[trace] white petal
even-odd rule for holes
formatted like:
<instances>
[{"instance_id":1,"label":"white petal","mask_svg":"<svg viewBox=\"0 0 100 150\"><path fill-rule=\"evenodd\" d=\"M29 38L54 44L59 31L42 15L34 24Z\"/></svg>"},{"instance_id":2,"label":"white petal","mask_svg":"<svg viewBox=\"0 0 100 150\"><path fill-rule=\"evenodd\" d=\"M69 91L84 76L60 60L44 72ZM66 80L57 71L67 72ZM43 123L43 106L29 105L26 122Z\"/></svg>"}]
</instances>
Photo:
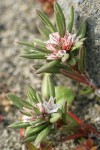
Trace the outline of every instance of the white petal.
<instances>
[{"instance_id":1,"label":"white petal","mask_svg":"<svg viewBox=\"0 0 100 150\"><path fill-rule=\"evenodd\" d=\"M44 99L43 104L47 113L49 114L54 112L58 112L57 111L60 107L60 105L56 104L54 104L54 100L56 99L51 96L49 100L50 101L45 101Z\"/></svg>"},{"instance_id":2,"label":"white petal","mask_svg":"<svg viewBox=\"0 0 100 150\"><path fill-rule=\"evenodd\" d=\"M66 54L66 50L59 50L57 54L55 55L60 58L61 58Z\"/></svg>"}]
</instances>

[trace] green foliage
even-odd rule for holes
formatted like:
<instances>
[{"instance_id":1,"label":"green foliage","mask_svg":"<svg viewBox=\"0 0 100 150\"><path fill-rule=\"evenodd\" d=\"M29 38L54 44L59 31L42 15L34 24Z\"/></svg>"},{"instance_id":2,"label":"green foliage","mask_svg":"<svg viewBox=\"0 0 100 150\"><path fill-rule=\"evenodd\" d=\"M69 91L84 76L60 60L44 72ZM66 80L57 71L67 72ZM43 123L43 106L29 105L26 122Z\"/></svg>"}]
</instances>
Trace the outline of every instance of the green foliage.
<instances>
[{"instance_id":1,"label":"green foliage","mask_svg":"<svg viewBox=\"0 0 100 150\"><path fill-rule=\"evenodd\" d=\"M27 93L27 97L28 97L31 104L36 104L38 102L36 94L36 92L31 86L29 87L28 88Z\"/></svg>"},{"instance_id":2,"label":"green foliage","mask_svg":"<svg viewBox=\"0 0 100 150\"><path fill-rule=\"evenodd\" d=\"M57 122L59 119L62 119L61 113L52 113L51 115L50 122L53 123Z\"/></svg>"},{"instance_id":3,"label":"green foliage","mask_svg":"<svg viewBox=\"0 0 100 150\"><path fill-rule=\"evenodd\" d=\"M32 109L32 104L30 103L26 100L22 100L20 101L23 105L23 107L26 107Z\"/></svg>"},{"instance_id":4,"label":"green foliage","mask_svg":"<svg viewBox=\"0 0 100 150\"><path fill-rule=\"evenodd\" d=\"M18 41L17 43L25 46L33 48L34 47L34 43L24 42L22 42Z\"/></svg>"},{"instance_id":5,"label":"green foliage","mask_svg":"<svg viewBox=\"0 0 100 150\"><path fill-rule=\"evenodd\" d=\"M36 135L31 135L33 136L26 137L21 140L22 143L31 142L32 142L36 139Z\"/></svg>"},{"instance_id":6,"label":"green foliage","mask_svg":"<svg viewBox=\"0 0 100 150\"><path fill-rule=\"evenodd\" d=\"M86 33L86 22L84 20L81 24L77 33L77 36L81 37L79 38L84 38Z\"/></svg>"},{"instance_id":7,"label":"green foliage","mask_svg":"<svg viewBox=\"0 0 100 150\"><path fill-rule=\"evenodd\" d=\"M36 96L39 103L40 103L44 102L42 100L41 94L40 96L39 92L36 92Z\"/></svg>"},{"instance_id":8,"label":"green foliage","mask_svg":"<svg viewBox=\"0 0 100 150\"><path fill-rule=\"evenodd\" d=\"M75 66L76 64L76 59L73 57L68 60L70 61L68 61L71 66Z\"/></svg>"},{"instance_id":9,"label":"green foliage","mask_svg":"<svg viewBox=\"0 0 100 150\"><path fill-rule=\"evenodd\" d=\"M35 141L35 143L36 145L40 143L46 138L49 133L51 129L51 125L50 125L47 127L39 133Z\"/></svg>"},{"instance_id":10,"label":"green foliage","mask_svg":"<svg viewBox=\"0 0 100 150\"><path fill-rule=\"evenodd\" d=\"M38 133L48 126L48 123L47 122L43 124L39 124L38 126L33 126L35 127L32 126L28 131L26 137L27 137L38 134Z\"/></svg>"},{"instance_id":11,"label":"green foliage","mask_svg":"<svg viewBox=\"0 0 100 150\"><path fill-rule=\"evenodd\" d=\"M85 70L85 61L86 53L86 49L83 47L81 47L79 53L79 58L78 67L81 73L83 73Z\"/></svg>"},{"instance_id":12,"label":"green foliage","mask_svg":"<svg viewBox=\"0 0 100 150\"><path fill-rule=\"evenodd\" d=\"M69 66L68 66L64 64L62 64L58 62L59 63L55 64L56 65L51 68L47 68L46 73L59 74L60 74L60 69L63 69L70 70ZM41 65L33 65L33 68L37 70L43 66Z\"/></svg>"},{"instance_id":13,"label":"green foliage","mask_svg":"<svg viewBox=\"0 0 100 150\"><path fill-rule=\"evenodd\" d=\"M54 11L56 19L56 25L59 33L62 38L65 34L66 28L65 18L61 8L57 2L55 2L54 7Z\"/></svg>"},{"instance_id":14,"label":"green foliage","mask_svg":"<svg viewBox=\"0 0 100 150\"><path fill-rule=\"evenodd\" d=\"M13 104L17 106L18 108L22 109L24 105L22 104L20 100L21 100L20 97L16 96L13 94L8 94L7 96L9 100L13 102Z\"/></svg>"},{"instance_id":15,"label":"green foliage","mask_svg":"<svg viewBox=\"0 0 100 150\"><path fill-rule=\"evenodd\" d=\"M75 96L75 94L72 90L72 89L61 86L57 86L55 89L56 96L57 102L58 104L59 102L60 106L63 106L67 101L68 106L69 104L70 106L73 101Z\"/></svg>"},{"instance_id":16,"label":"green foliage","mask_svg":"<svg viewBox=\"0 0 100 150\"><path fill-rule=\"evenodd\" d=\"M8 126L10 128L17 129L21 128L25 128L31 125L30 124L29 122L16 122Z\"/></svg>"},{"instance_id":17,"label":"green foliage","mask_svg":"<svg viewBox=\"0 0 100 150\"><path fill-rule=\"evenodd\" d=\"M51 34L51 30L50 32L49 28L45 27L44 29L44 24L42 24L42 25L38 27L38 29L40 33L44 38L44 39L48 39L50 34Z\"/></svg>"},{"instance_id":18,"label":"green foliage","mask_svg":"<svg viewBox=\"0 0 100 150\"><path fill-rule=\"evenodd\" d=\"M37 70L36 73L38 74L46 72L47 70L52 68L53 67L57 65L58 62L59 64L59 61L58 60L54 60L52 61L47 63Z\"/></svg>"},{"instance_id":19,"label":"green foliage","mask_svg":"<svg viewBox=\"0 0 100 150\"><path fill-rule=\"evenodd\" d=\"M55 97L55 89L53 81L51 77L51 74L49 74L45 73L44 76L42 83L42 86L41 91L42 95L45 99L49 100L51 96L54 97Z\"/></svg>"},{"instance_id":20,"label":"green foliage","mask_svg":"<svg viewBox=\"0 0 100 150\"><path fill-rule=\"evenodd\" d=\"M81 41L77 42L76 42L72 48L71 51L73 51L80 48L83 44L83 42Z\"/></svg>"},{"instance_id":21,"label":"green foliage","mask_svg":"<svg viewBox=\"0 0 100 150\"><path fill-rule=\"evenodd\" d=\"M27 54L21 55L21 57L31 59L45 59L46 57L46 55L42 53L38 53L40 52L37 53L33 54L35 53L29 54L31 53Z\"/></svg>"},{"instance_id":22,"label":"green foliage","mask_svg":"<svg viewBox=\"0 0 100 150\"><path fill-rule=\"evenodd\" d=\"M69 58L70 57L68 53L66 53L62 58L62 62L65 63L66 63Z\"/></svg>"},{"instance_id":23,"label":"green foliage","mask_svg":"<svg viewBox=\"0 0 100 150\"><path fill-rule=\"evenodd\" d=\"M37 13L38 15L46 26L48 27L51 32L56 32L56 28L54 26L50 21L46 15L38 10L37 9Z\"/></svg>"},{"instance_id":24,"label":"green foliage","mask_svg":"<svg viewBox=\"0 0 100 150\"><path fill-rule=\"evenodd\" d=\"M70 15L68 27L68 30L71 34L72 30L74 21L74 10L73 5L70 10Z\"/></svg>"}]
</instances>

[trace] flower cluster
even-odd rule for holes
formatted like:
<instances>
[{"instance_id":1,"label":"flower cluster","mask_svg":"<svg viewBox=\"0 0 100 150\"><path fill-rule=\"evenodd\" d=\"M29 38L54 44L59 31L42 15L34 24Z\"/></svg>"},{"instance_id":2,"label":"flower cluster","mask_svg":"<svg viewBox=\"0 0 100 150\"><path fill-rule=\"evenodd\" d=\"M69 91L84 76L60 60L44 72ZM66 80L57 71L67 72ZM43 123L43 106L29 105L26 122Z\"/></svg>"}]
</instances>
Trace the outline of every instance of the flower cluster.
<instances>
[{"instance_id":1,"label":"flower cluster","mask_svg":"<svg viewBox=\"0 0 100 150\"><path fill-rule=\"evenodd\" d=\"M59 104L55 104L54 102L54 98L52 97L50 97L49 101L43 100L43 103L38 103L33 106L33 109L31 109L23 107L23 109L25 112L30 114L32 116L29 116L23 115L22 120L24 122L30 122L30 123L38 118L42 118L46 116L47 118L48 116L48 115L58 111L58 110L60 106ZM37 114L36 114L34 109L36 109L40 112Z\"/></svg>"},{"instance_id":2,"label":"flower cluster","mask_svg":"<svg viewBox=\"0 0 100 150\"><path fill-rule=\"evenodd\" d=\"M66 30L64 37L61 37L58 32L53 33L49 35L49 39L46 43L46 48L51 51L51 55L50 53L47 57L48 60L52 60L61 59L64 55L70 51L72 47L75 43L76 42L78 42L78 37L77 39L75 34L72 34L67 31Z\"/></svg>"}]
</instances>

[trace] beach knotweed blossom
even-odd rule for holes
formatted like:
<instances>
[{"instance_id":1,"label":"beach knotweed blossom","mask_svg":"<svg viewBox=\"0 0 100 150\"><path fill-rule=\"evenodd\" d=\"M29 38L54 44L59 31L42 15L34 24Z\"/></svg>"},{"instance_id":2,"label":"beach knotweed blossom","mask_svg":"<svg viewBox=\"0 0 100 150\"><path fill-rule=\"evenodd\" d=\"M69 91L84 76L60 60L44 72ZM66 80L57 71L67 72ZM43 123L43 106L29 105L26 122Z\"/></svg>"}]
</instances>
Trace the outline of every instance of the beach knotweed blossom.
<instances>
[{"instance_id":1,"label":"beach knotweed blossom","mask_svg":"<svg viewBox=\"0 0 100 150\"><path fill-rule=\"evenodd\" d=\"M64 37L61 37L58 32L52 33L49 35L49 39L50 40L46 41L46 48L51 51L51 55L50 53L47 57L48 60L52 60L61 59L67 52L68 54L74 44L76 43L77 40L78 42L78 38L76 38L76 34L72 34L67 31L66 30Z\"/></svg>"},{"instance_id":2,"label":"beach knotweed blossom","mask_svg":"<svg viewBox=\"0 0 100 150\"><path fill-rule=\"evenodd\" d=\"M56 99L51 96L49 100L50 101L43 100L43 103L38 103L34 105L33 110L27 108L23 108L23 110L27 111L26 112L31 114L31 116L26 116L24 114L22 118L23 122L31 122L36 119L39 118L41 118L42 115L46 115L51 114L55 112L57 112L58 108L59 110L60 105L54 103L55 100ZM38 109L39 113L40 111L39 115L36 115L34 110L35 108Z\"/></svg>"},{"instance_id":3,"label":"beach knotweed blossom","mask_svg":"<svg viewBox=\"0 0 100 150\"><path fill-rule=\"evenodd\" d=\"M50 101L43 100L43 103L37 103L36 106L42 114L50 114L56 112L58 111L56 110L58 110L60 106L59 105L54 103L55 100L56 99L51 96L49 100Z\"/></svg>"},{"instance_id":4,"label":"beach knotweed blossom","mask_svg":"<svg viewBox=\"0 0 100 150\"><path fill-rule=\"evenodd\" d=\"M59 104L55 104L54 101L56 99L51 96L49 100L50 101L45 101L44 99L43 104L43 105L45 109L45 111L47 114L51 114L52 113L57 112L57 111L60 107L60 105Z\"/></svg>"}]
</instances>

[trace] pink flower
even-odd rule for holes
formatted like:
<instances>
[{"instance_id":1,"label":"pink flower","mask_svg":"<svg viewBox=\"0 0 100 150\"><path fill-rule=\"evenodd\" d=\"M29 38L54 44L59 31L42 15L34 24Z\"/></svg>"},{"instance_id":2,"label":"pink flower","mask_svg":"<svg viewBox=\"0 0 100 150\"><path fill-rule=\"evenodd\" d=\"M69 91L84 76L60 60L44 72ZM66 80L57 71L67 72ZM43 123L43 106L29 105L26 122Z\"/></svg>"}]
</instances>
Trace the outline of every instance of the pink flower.
<instances>
[{"instance_id":1,"label":"pink flower","mask_svg":"<svg viewBox=\"0 0 100 150\"><path fill-rule=\"evenodd\" d=\"M63 49L65 49L67 51L71 50L71 48L75 42L76 38L76 35L75 34L71 34L67 32L69 31L66 31L64 38L61 38L62 48Z\"/></svg>"},{"instance_id":2,"label":"pink flower","mask_svg":"<svg viewBox=\"0 0 100 150\"><path fill-rule=\"evenodd\" d=\"M74 44L78 39L76 39L76 35L74 34L72 34L67 31L66 32L64 36L65 37L60 37L59 33L57 32L53 33L49 35L49 39L50 40L46 41L46 48L51 51L51 55L50 53L47 57L48 60L52 60L61 59L67 52L71 50L71 49Z\"/></svg>"},{"instance_id":3,"label":"pink flower","mask_svg":"<svg viewBox=\"0 0 100 150\"><path fill-rule=\"evenodd\" d=\"M56 60L61 58L66 54L66 50L60 50L58 51L56 52L58 53L54 53L47 56L47 59L50 60Z\"/></svg>"},{"instance_id":4,"label":"pink flower","mask_svg":"<svg viewBox=\"0 0 100 150\"><path fill-rule=\"evenodd\" d=\"M60 43L61 38L58 32L57 32L50 34L49 37L50 39L45 43L50 44L59 45Z\"/></svg>"}]
</instances>

